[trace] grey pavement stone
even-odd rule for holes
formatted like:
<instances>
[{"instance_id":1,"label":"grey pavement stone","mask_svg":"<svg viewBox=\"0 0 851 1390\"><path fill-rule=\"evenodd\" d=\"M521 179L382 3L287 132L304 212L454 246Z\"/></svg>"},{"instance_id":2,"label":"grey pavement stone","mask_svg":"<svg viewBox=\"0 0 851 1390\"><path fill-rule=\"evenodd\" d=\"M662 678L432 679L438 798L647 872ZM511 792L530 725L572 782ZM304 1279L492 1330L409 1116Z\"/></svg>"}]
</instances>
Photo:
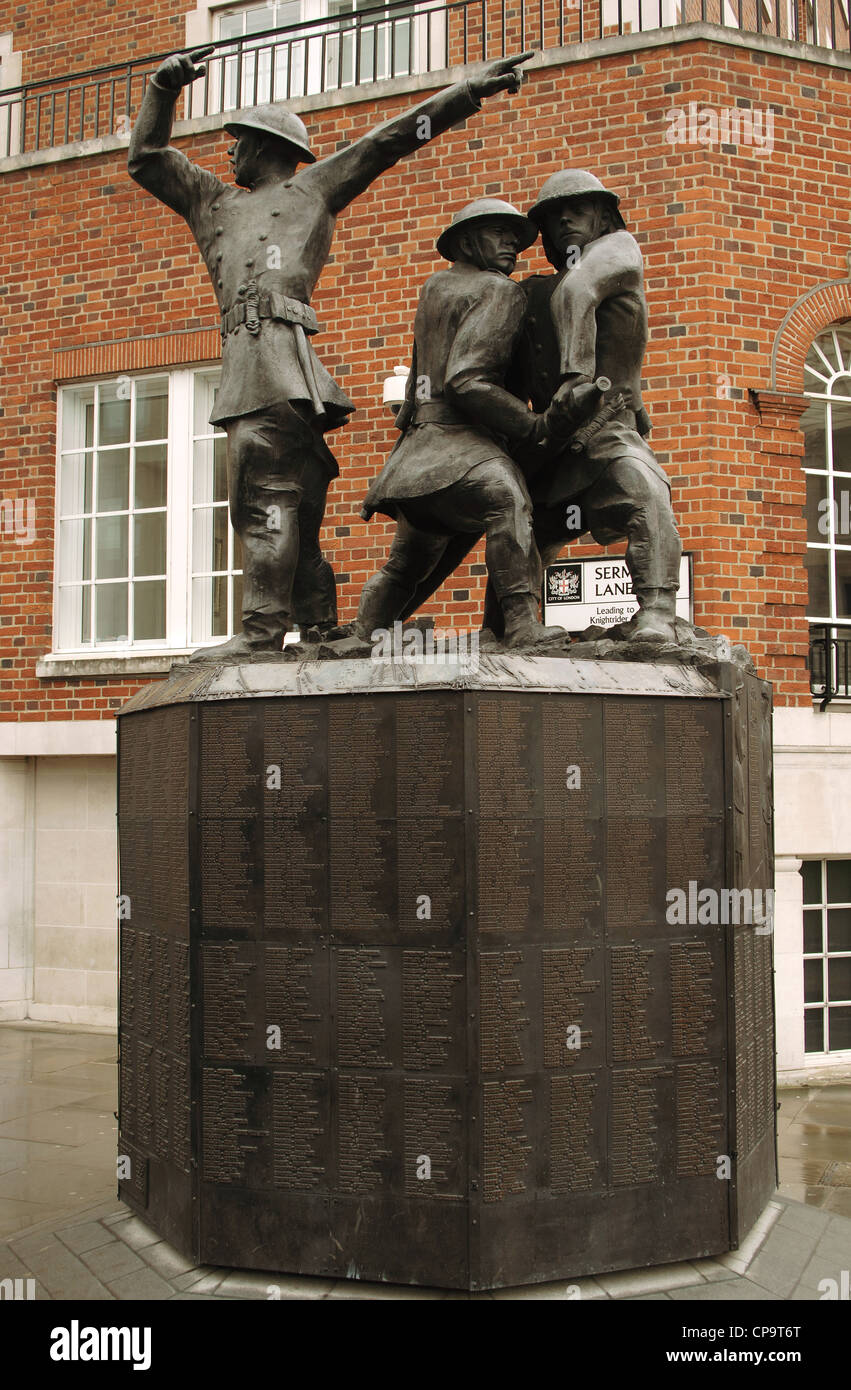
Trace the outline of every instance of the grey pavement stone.
<instances>
[{"instance_id":1,"label":"grey pavement stone","mask_svg":"<svg viewBox=\"0 0 851 1390\"><path fill-rule=\"evenodd\" d=\"M58 1229L56 1233L59 1239L75 1254L82 1254L88 1251L115 1241L115 1236L98 1221L94 1221Z\"/></svg>"},{"instance_id":2,"label":"grey pavement stone","mask_svg":"<svg viewBox=\"0 0 851 1390\"><path fill-rule=\"evenodd\" d=\"M163 1300L171 1298L174 1292L171 1286L150 1268L144 1266L140 1269L109 1282L109 1287L114 1297L121 1300Z\"/></svg>"},{"instance_id":3,"label":"grey pavement stone","mask_svg":"<svg viewBox=\"0 0 851 1390\"><path fill-rule=\"evenodd\" d=\"M703 1280L696 1268L687 1263L656 1266L642 1270L622 1271L596 1276L596 1281L611 1298L627 1298L649 1293L662 1292L687 1286L703 1284Z\"/></svg>"},{"instance_id":4,"label":"grey pavement stone","mask_svg":"<svg viewBox=\"0 0 851 1390\"><path fill-rule=\"evenodd\" d=\"M170 1280L174 1287L183 1292L193 1291L206 1294L211 1293L219 1287L225 1276L225 1271L218 1271L205 1267L200 1267L183 1274L178 1275Z\"/></svg>"},{"instance_id":5,"label":"grey pavement stone","mask_svg":"<svg viewBox=\"0 0 851 1390\"><path fill-rule=\"evenodd\" d=\"M704 1259L691 1262L694 1267L704 1280L711 1282L733 1279L737 1277L733 1270L713 1259Z\"/></svg>"},{"instance_id":6,"label":"grey pavement stone","mask_svg":"<svg viewBox=\"0 0 851 1390\"><path fill-rule=\"evenodd\" d=\"M119 1241L114 1241L109 1245L86 1252L82 1257L90 1270L103 1282L109 1284L120 1277L145 1267L138 1255L126 1245Z\"/></svg>"},{"instance_id":7,"label":"grey pavement stone","mask_svg":"<svg viewBox=\"0 0 851 1390\"><path fill-rule=\"evenodd\" d=\"M173 1280L177 1276L185 1274L198 1268L194 1261L183 1256L165 1241L160 1239L156 1244L139 1247L139 1252L143 1260L164 1277Z\"/></svg>"},{"instance_id":8,"label":"grey pavement stone","mask_svg":"<svg viewBox=\"0 0 851 1390\"><path fill-rule=\"evenodd\" d=\"M12 1250L9 1245L0 1247L0 1280L7 1278L27 1278L32 1277L32 1272L29 1268Z\"/></svg>"},{"instance_id":9,"label":"grey pavement stone","mask_svg":"<svg viewBox=\"0 0 851 1390\"><path fill-rule=\"evenodd\" d=\"M191 1292L182 1292L173 1295L171 1301L226 1301L215 1294L202 1294Z\"/></svg>"},{"instance_id":10,"label":"grey pavement stone","mask_svg":"<svg viewBox=\"0 0 851 1390\"><path fill-rule=\"evenodd\" d=\"M763 1247L748 1266L747 1277L774 1293L778 1298L787 1298L797 1284L816 1247L817 1235L781 1229L776 1225Z\"/></svg>"},{"instance_id":11,"label":"grey pavement stone","mask_svg":"<svg viewBox=\"0 0 851 1390\"><path fill-rule=\"evenodd\" d=\"M101 1282L91 1273L83 1263L56 1239L53 1246L45 1250L36 1251L27 1257L33 1272L53 1298L67 1300L99 1300L110 1297Z\"/></svg>"},{"instance_id":12,"label":"grey pavement stone","mask_svg":"<svg viewBox=\"0 0 851 1390\"><path fill-rule=\"evenodd\" d=\"M797 1203L786 1205L778 1224L781 1228L793 1230L808 1234L812 1233L821 1234L830 1223L830 1215L819 1208Z\"/></svg>"},{"instance_id":13,"label":"grey pavement stone","mask_svg":"<svg viewBox=\"0 0 851 1390\"><path fill-rule=\"evenodd\" d=\"M160 1242L161 1237L136 1216L131 1216L127 1221L116 1224L113 1228L119 1238L134 1249L140 1249Z\"/></svg>"},{"instance_id":14,"label":"grey pavement stone","mask_svg":"<svg viewBox=\"0 0 851 1390\"><path fill-rule=\"evenodd\" d=\"M802 1272L798 1287L805 1287L817 1293L819 1284L824 1280L830 1279L840 1283L843 1266L836 1260L824 1257L818 1250Z\"/></svg>"},{"instance_id":15,"label":"grey pavement stone","mask_svg":"<svg viewBox=\"0 0 851 1390\"><path fill-rule=\"evenodd\" d=\"M658 1292L656 1293L649 1293L637 1295L630 1295L622 1301L669 1301L670 1295L664 1292Z\"/></svg>"},{"instance_id":16,"label":"grey pavement stone","mask_svg":"<svg viewBox=\"0 0 851 1390\"><path fill-rule=\"evenodd\" d=\"M35 1254L49 1249L58 1244L54 1231L42 1230L20 1237L15 1237L7 1243L17 1255L26 1262Z\"/></svg>"},{"instance_id":17,"label":"grey pavement stone","mask_svg":"<svg viewBox=\"0 0 851 1390\"><path fill-rule=\"evenodd\" d=\"M764 1301L775 1300L775 1295L763 1287L750 1282L747 1278L738 1278L733 1280L678 1289L669 1290L670 1298L677 1300L718 1301L730 1300L743 1301Z\"/></svg>"}]
</instances>

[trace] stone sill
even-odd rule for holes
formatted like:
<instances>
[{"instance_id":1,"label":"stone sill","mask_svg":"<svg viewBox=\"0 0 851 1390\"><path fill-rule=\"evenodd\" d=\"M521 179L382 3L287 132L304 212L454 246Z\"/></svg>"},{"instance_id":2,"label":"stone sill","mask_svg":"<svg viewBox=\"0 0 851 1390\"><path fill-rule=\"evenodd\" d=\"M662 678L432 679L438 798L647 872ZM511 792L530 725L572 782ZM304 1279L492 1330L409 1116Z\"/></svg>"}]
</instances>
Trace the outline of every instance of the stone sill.
<instances>
[{"instance_id":1,"label":"stone sill","mask_svg":"<svg viewBox=\"0 0 851 1390\"><path fill-rule=\"evenodd\" d=\"M769 35L753 33L701 21L657 30L614 35L537 52L525 67L529 70L576 64L620 54L703 41L774 54L795 61L851 70L851 54ZM467 77L484 64L471 62L467 65L339 89L292 99L286 107L302 116L313 111L347 107L362 102L375 102L405 94L431 91ZM110 135L0 159L0 174L68 160L101 155L129 147L129 136ZM175 122L172 140L221 129L225 120L234 113L230 111Z\"/></svg>"},{"instance_id":2,"label":"stone sill","mask_svg":"<svg viewBox=\"0 0 851 1390\"><path fill-rule=\"evenodd\" d=\"M158 652L105 653L98 655L49 654L36 662L36 676L41 679L49 679L66 677L150 675L167 674L174 664L186 664L190 653L186 650L162 653Z\"/></svg>"}]
</instances>

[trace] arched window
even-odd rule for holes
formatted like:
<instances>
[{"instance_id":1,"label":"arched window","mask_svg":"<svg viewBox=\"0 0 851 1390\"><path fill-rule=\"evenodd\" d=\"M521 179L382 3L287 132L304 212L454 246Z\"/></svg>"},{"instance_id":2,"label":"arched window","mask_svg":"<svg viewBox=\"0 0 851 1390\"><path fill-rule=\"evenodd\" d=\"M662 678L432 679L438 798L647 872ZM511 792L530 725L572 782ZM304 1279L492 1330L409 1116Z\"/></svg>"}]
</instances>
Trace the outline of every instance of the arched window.
<instances>
[{"instance_id":1,"label":"arched window","mask_svg":"<svg viewBox=\"0 0 851 1390\"><path fill-rule=\"evenodd\" d=\"M812 344L805 363L805 393L810 403L801 420L805 436L804 466L807 488L807 566L809 581L808 617L811 625L846 630L834 635L851 637L851 320L833 325L819 334Z\"/></svg>"}]
</instances>

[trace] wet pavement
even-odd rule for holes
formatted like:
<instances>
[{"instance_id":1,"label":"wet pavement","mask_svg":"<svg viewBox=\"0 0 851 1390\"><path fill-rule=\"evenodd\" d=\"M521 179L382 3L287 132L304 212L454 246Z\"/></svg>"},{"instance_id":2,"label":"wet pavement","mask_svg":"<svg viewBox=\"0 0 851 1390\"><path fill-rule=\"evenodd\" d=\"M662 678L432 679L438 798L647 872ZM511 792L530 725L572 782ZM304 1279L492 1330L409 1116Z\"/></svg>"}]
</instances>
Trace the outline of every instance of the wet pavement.
<instances>
[{"instance_id":1,"label":"wet pavement","mask_svg":"<svg viewBox=\"0 0 851 1390\"><path fill-rule=\"evenodd\" d=\"M479 1295L337 1280L195 1267L120 1204L115 1197L116 1111L116 1039L112 1033L0 1023L0 1279L32 1279L36 1297L49 1299L348 1298L518 1298L819 1300L833 1284L847 1288L851 1254L851 1081L798 1087L779 1091L778 1138L781 1185L742 1247L727 1256Z\"/></svg>"}]
</instances>

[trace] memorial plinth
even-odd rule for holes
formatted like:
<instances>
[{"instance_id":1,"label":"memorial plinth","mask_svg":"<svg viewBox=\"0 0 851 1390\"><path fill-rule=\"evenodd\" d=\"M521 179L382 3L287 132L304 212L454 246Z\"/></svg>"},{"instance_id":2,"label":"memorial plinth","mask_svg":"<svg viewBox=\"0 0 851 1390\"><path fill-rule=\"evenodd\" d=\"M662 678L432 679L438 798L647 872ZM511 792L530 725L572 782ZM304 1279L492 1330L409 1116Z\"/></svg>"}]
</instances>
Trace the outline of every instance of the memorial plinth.
<instances>
[{"instance_id":1,"label":"memorial plinth","mask_svg":"<svg viewBox=\"0 0 851 1390\"><path fill-rule=\"evenodd\" d=\"M712 893L772 888L770 687L731 664L706 672L685 666L483 655L478 667L357 661L191 668L139 693L119 716L121 892L130 902L121 933L120 1153L131 1161L121 1198L183 1253L203 1263L470 1289L508 1286L715 1254L736 1247L775 1187L771 927L712 912ZM687 921L670 919L672 889L685 893Z\"/></svg>"}]
</instances>

